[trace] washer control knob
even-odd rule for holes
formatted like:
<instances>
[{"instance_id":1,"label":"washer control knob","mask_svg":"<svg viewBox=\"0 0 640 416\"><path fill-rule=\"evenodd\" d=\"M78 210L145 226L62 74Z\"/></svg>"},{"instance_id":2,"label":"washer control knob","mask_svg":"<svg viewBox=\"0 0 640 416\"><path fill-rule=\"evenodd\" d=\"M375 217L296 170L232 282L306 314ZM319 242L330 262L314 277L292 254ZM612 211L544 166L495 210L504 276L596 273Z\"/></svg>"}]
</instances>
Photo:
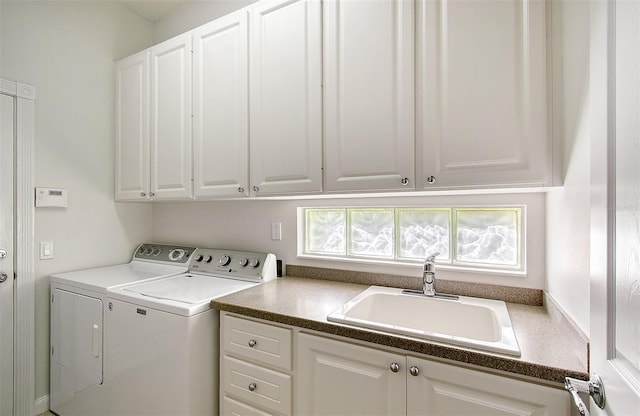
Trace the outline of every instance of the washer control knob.
<instances>
[{"instance_id":1,"label":"washer control knob","mask_svg":"<svg viewBox=\"0 0 640 416\"><path fill-rule=\"evenodd\" d=\"M195 257L195 261L197 262L201 262L204 258L204 256L203 255L199 255Z\"/></svg>"},{"instance_id":2,"label":"washer control knob","mask_svg":"<svg viewBox=\"0 0 640 416\"><path fill-rule=\"evenodd\" d=\"M160 248L156 248L156 250L155 248L151 254L154 256L156 256L160 255L162 250Z\"/></svg>"},{"instance_id":3,"label":"washer control knob","mask_svg":"<svg viewBox=\"0 0 640 416\"><path fill-rule=\"evenodd\" d=\"M239 258L239 263L242 267L246 267L247 266L249 262L247 258L241 258L240 260Z\"/></svg>"},{"instance_id":4,"label":"washer control knob","mask_svg":"<svg viewBox=\"0 0 640 416\"><path fill-rule=\"evenodd\" d=\"M225 266L229 264L231 260L229 256L227 255L223 255L219 260L219 261L220 266Z\"/></svg>"},{"instance_id":5,"label":"washer control knob","mask_svg":"<svg viewBox=\"0 0 640 416\"><path fill-rule=\"evenodd\" d=\"M252 258L254 259L251 259L249 264L250 266L255 268L259 266L260 265L260 261L256 258Z\"/></svg>"},{"instance_id":6,"label":"washer control knob","mask_svg":"<svg viewBox=\"0 0 640 416\"><path fill-rule=\"evenodd\" d=\"M208 257L207 255L205 262L207 263L211 263L211 262L213 259L213 257L209 255Z\"/></svg>"},{"instance_id":7,"label":"washer control knob","mask_svg":"<svg viewBox=\"0 0 640 416\"><path fill-rule=\"evenodd\" d=\"M186 252L182 249L175 249L170 251L168 256L169 260L174 261L175 261L179 260L183 258Z\"/></svg>"}]
</instances>

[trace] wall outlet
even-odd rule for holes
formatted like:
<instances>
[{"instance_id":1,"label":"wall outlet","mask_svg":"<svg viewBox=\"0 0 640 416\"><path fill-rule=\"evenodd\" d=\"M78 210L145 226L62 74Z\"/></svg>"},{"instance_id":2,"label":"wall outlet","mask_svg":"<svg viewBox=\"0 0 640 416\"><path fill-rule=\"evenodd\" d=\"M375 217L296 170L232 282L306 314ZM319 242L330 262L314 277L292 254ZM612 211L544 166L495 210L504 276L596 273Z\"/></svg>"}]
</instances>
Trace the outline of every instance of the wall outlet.
<instances>
[{"instance_id":1,"label":"wall outlet","mask_svg":"<svg viewBox=\"0 0 640 416\"><path fill-rule=\"evenodd\" d=\"M271 226L271 239L274 240L282 240L282 225L279 221L278 223L272 223Z\"/></svg>"},{"instance_id":2,"label":"wall outlet","mask_svg":"<svg viewBox=\"0 0 640 416\"><path fill-rule=\"evenodd\" d=\"M40 259L42 260L49 259L53 259L54 257L54 246L53 242L40 242Z\"/></svg>"}]
</instances>

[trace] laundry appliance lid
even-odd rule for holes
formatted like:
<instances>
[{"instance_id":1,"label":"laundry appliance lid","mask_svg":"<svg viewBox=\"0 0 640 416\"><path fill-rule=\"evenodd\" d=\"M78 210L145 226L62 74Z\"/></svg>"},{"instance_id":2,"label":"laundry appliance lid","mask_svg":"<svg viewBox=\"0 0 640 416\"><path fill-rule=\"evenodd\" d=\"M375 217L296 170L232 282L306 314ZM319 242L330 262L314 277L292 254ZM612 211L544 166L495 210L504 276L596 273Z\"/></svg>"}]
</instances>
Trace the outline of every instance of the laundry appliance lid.
<instances>
[{"instance_id":1,"label":"laundry appliance lid","mask_svg":"<svg viewBox=\"0 0 640 416\"><path fill-rule=\"evenodd\" d=\"M212 299L254 286L256 284L243 281L204 275L192 274L183 274L177 276L169 277L164 279L135 285L124 288L125 291L133 292L141 295L158 299L181 302L189 304L196 304L207 303Z\"/></svg>"},{"instance_id":2,"label":"laundry appliance lid","mask_svg":"<svg viewBox=\"0 0 640 416\"><path fill-rule=\"evenodd\" d=\"M94 291L103 292L110 288L114 288L140 281L159 278L187 272L186 266L160 264L138 261L129 262L131 263L60 273L51 276L51 282L65 284Z\"/></svg>"}]
</instances>

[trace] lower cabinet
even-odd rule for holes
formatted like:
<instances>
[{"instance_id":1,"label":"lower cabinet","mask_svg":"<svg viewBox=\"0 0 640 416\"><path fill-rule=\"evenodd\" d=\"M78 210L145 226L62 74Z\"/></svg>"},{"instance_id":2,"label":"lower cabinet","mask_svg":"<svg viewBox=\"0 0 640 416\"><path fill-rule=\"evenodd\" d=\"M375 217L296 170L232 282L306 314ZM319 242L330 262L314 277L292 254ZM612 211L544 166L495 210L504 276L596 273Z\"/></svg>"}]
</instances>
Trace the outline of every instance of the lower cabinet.
<instances>
[{"instance_id":1,"label":"lower cabinet","mask_svg":"<svg viewBox=\"0 0 640 416\"><path fill-rule=\"evenodd\" d=\"M357 344L350 341L311 334L298 328L281 326L232 316L223 312L221 322L221 414L248 415L285 414L308 415L480 415L558 416L571 414L569 395L562 389L545 386L456 365L404 354L400 352ZM261 357L260 348L268 348L281 364L267 363Z\"/></svg>"},{"instance_id":2,"label":"lower cabinet","mask_svg":"<svg viewBox=\"0 0 640 416\"><path fill-rule=\"evenodd\" d=\"M220 321L220 415L292 415L292 410L292 335L293 329L234 316L223 312Z\"/></svg>"},{"instance_id":3,"label":"lower cabinet","mask_svg":"<svg viewBox=\"0 0 640 416\"><path fill-rule=\"evenodd\" d=\"M473 370L414 357L407 356L407 415L489 415L493 416L514 415L549 416L571 415L571 408L568 393L561 389L557 389L487 373L479 370Z\"/></svg>"},{"instance_id":4,"label":"lower cabinet","mask_svg":"<svg viewBox=\"0 0 640 416\"><path fill-rule=\"evenodd\" d=\"M298 351L296 364L297 378L295 394L297 406L296 414L319 415L406 415L405 393L406 389L405 364L405 356L398 354L360 346L302 333L298 337Z\"/></svg>"}]
</instances>

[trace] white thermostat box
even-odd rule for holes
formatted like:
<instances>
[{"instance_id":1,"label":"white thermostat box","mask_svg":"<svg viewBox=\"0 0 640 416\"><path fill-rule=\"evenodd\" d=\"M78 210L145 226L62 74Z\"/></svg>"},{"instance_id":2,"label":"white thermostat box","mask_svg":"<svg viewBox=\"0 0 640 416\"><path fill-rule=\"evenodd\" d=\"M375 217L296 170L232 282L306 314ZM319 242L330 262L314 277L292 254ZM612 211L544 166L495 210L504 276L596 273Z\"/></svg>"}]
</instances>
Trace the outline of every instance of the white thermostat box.
<instances>
[{"instance_id":1,"label":"white thermostat box","mask_svg":"<svg viewBox=\"0 0 640 416\"><path fill-rule=\"evenodd\" d=\"M68 192L66 189L54 188L36 188L35 197L35 207L68 207Z\"/></svg>"}]
</instances>

